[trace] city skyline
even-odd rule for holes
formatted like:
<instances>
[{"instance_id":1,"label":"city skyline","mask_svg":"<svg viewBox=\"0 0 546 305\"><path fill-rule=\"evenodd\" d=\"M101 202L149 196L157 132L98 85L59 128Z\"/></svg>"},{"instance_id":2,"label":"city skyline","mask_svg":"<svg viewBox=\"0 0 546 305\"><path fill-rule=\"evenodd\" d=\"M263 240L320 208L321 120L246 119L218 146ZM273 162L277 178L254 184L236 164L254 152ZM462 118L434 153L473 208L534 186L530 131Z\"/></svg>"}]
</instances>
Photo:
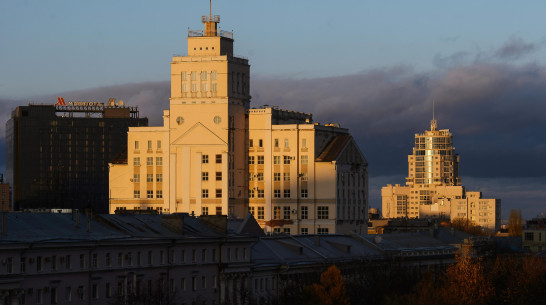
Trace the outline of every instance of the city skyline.
<instances>
[{"instance_id":1,"label":"city skyline","mask_svg":"<svg viewBox=\"0 0 546 305\"><path fill-rule=\"evenodd\" d=\"M286 17L286 24L294 26L294 22L309 17L310 23L292 32L272 20L263 27L253 27L258 22L258 7L266 3L253 4L239 12L224 2L213 3L213 13L222 15L230 31L232 26L239 44L235 53L249 57L254 72L251 76L252 107L269 104L313 113L315 120L324 123L335 121L351 130L370 164L370 206L379 207L379 187L386 183L402 182L405 169L404 158L411 149L411 135L425 128L432 115L432 99L436 100L439 128L449 128L455 135L454 143L461 156L461 178L487 195L503 199L503 218L507 218L509 209L521 207L526 219L545 211L546 162L542 161L546 148L542 135L546 128L545 120L541 115L546 90L541 88L546 78L545 68L539 51L544 43L541 35L529 30L533 24L533 18L519 19L517 14L534 15L530 10L542 11L538 8L520 7L512 16L523 24L517 27L511 22L500 24L508 9L495 7L488 22L479 23L474 11L468 11L470 21L462 27L458 39L453 26L443 33L456 41L467 41L450 47L434 45L417 57L412 47L401 53L404 44L394 44L398 33L389 44L363 29L354 41L365 42L370 48L361 48L361 44L342 43L347 37L336 32L346 30L345 21L354 26L372 26L377 17L357 22L355 12L343 19L339 11L364 11L364 4L353 10L322 4L306 9L305 4L297 4ZM113 20L120 22L141 17L136 9L114 17L119 8L113 7L105 13L94 7L95 23L77 25L86 28L78 37L64 36L68 30L54 32L45 21L42 28L29 29L33 23L22 27L21 37L35 37L30 34L56 39L26 48L13 39L20 20L3 29L9 47L1 51L4 58L0 84L0 104L3 123L15 107L33 101L39 103L53 103L58 95L80 100L104 101L113 96L141 108L143 116L148 116L152 125L162 120L158 109L164 109L168 103L169 87L167 57L185 50L186 29L200 27L193 16L207 13L209 3L191 4L179 19L168 24L155 23L138 36L142 44L159 45L163 53L158 54L146 48L122 51L120 46L135 47L128 42L109 41L120 37L98 35L102 27L95 22ZM76 8L67 5L57 11L50 7L41 14L54 25L61 26L56 20L74 21ZM4 127L2 123L1 130L0 172L5 172ZM320 68L312 68L310 52L325 56L324 52L330 56L321 61ZM431 42L435 36L424 30L420 35L411 36L418 42ZM118 52L98 51L96 57L86 53L86 43L105 43L91 48ZM4 12L12 12L15 17L25 8L2 4ZM68 65L82 55L88 55L89 60L78 62L76 74ZM134 62L133 56L138 56L138 64L132 70L123 68L123 61ZM267 37L269 48L258 50L256 39ZM500 26L495 35L486 35L480 25L486 28ZM382 8L380 16L386 14L386 8L371 3L366 17L375 9ZM135 39L135 30L116 28L112 33L124 32ZM484 37L475 46L466 35ZM332 8L331 18L319 18L327 8ZM435 24L437 16L428 22L420 20L421 27ZM415 10L427 2L421 2L407 15L415 16ZM435 6L423 11L423 17L427 17ZM462 10L463 5L453 12L452 20ZM317 33L306 35L314 24ZM469 33L470 26L476 26L476 33ZM36 12L28 11L29 18L35 17ZM452 16L444 10L437 15ZM53 36L41 35L49 29ZM13 53L16 48L22 51L17 56ZM346 57L347 49L356 49ZM75 84L71 79L79 80L84 84ZM31 66L37 73L28 74ZM411 24L404 32L415 29ZM177 45L164 45L175 40ZM329 21L334 30L327 30ZM126 59L121 60L118 53L122 53ZM33 9L39 5L30 1ZM41 65L45 61L54 66ZM102 60L101 66L93 60ZM158 6L158 12L166 9Z\"/></svg>"}]
</instances>

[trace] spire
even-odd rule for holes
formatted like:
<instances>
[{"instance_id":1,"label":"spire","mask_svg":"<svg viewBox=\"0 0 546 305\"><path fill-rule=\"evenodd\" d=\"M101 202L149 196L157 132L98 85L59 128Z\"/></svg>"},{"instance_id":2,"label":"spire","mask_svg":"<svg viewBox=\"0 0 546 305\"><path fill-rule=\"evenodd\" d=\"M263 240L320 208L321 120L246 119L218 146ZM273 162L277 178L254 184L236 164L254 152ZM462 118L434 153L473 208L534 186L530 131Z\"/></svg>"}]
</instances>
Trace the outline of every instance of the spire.
<instances>
[{"instance_id":1,"label":"spire","mask_svg":"<svg viewBox=\"0 0 546 305\"><path fill-rule=\"evenodd\" d=\"M433 100L433 117L431 121L431 131L435 131L437 128L437 121L435 119L435 100Z\"/></svg>"}]
</instances>

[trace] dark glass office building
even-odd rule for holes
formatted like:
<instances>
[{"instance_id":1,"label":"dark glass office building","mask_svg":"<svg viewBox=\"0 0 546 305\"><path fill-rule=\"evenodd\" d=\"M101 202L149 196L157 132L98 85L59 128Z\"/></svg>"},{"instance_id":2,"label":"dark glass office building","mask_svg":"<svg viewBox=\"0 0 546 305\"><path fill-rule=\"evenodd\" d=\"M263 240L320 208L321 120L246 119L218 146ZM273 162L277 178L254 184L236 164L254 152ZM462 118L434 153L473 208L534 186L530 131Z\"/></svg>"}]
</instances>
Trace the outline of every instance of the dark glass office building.
<instances>
[{"instance_id":1,"label":"dark glass office building","mask_svg":"<svg viewBox=\"0 0 546 305\"><path fill-rule=\"evenodd\" d=\"M128 127L137 126L148 126L148 118L140 118L137 107L128 107L111 99L106 106L98 102L66 102L61 97L56 105L32 105L16 107L6 125L6 179L12 187L12 210L57 209L85 209L89 208L98 213L108 213L108 185L109 173L108 164L112 159L126 148Z\"/></svg>"}]
</instances>

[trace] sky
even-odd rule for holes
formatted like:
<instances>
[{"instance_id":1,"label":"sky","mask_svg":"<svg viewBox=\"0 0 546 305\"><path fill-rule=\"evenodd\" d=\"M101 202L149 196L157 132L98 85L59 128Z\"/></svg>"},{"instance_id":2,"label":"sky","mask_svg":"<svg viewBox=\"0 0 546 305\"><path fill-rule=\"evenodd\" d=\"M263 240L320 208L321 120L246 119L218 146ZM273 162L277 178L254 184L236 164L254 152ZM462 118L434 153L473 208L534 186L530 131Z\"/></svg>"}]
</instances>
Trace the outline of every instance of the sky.
<instances>
[{"instance_id":1,"label":"sky","mask_svg":"<svg viewBox=\"0 0 546 305\"><path fill-rule=\"evenodd\" d=\"M546 211L546 76L546 21L543 17L546 3L529 1L309 1L213 0L213 13L221 16L220 29L234 32L236 54L250 59L252 107L266 104L311 113L317 123L337 122L350 130L369 162L371 206L380 207L380 187L386 184L403 183L407 172L407 156L411 151L414 134L429 128L434 99L439 128L450 129L453 134L456 150L461 156L460 174L468 190L480 190L486 198L502 198L502 218L508 218L510 209L521 208L525 219ZM0 6L0 173L5 172L4 125L14 107L30 103L54 103L57 95L74 100L104 101L113 96L141 109L141 115L149 117L151 124L161 124L161 110L168 108L170 68L171 57L176 54L186 54L187 29L203 29L199 17L209 12L209 1L53 1L2 0Z\"/></svg>"}]
</instances>

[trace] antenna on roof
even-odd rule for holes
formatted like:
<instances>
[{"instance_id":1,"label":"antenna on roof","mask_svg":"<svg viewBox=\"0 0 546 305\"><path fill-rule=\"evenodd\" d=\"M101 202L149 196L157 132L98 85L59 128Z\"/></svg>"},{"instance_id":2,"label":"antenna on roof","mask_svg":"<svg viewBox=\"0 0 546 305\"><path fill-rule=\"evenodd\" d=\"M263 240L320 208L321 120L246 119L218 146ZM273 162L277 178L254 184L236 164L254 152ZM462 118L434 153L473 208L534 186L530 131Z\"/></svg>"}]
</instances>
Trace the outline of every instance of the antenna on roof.
<instances>
[{"instance_id":1,"label":"antenna on roof","mask_svg":"<svg viewBox=\"0 0 546 305\"><path fill-rule=\"evenodd\" d=\"M433 98L433 117L431 121L431 131L435 131L437 128L437 121L435 119L435 101Z\"/></svg>"},{"instance_id":2,"label":"antenna on roof","mask_svg":"<svg viewBox=\"0 0 546 305\"><path fill-rule=\"evenodd\" d=\"M212 7L211 9L212 5L212 0L209 0L209 12L210 20L212 20Z\"/></svg>"}]
</instances>

